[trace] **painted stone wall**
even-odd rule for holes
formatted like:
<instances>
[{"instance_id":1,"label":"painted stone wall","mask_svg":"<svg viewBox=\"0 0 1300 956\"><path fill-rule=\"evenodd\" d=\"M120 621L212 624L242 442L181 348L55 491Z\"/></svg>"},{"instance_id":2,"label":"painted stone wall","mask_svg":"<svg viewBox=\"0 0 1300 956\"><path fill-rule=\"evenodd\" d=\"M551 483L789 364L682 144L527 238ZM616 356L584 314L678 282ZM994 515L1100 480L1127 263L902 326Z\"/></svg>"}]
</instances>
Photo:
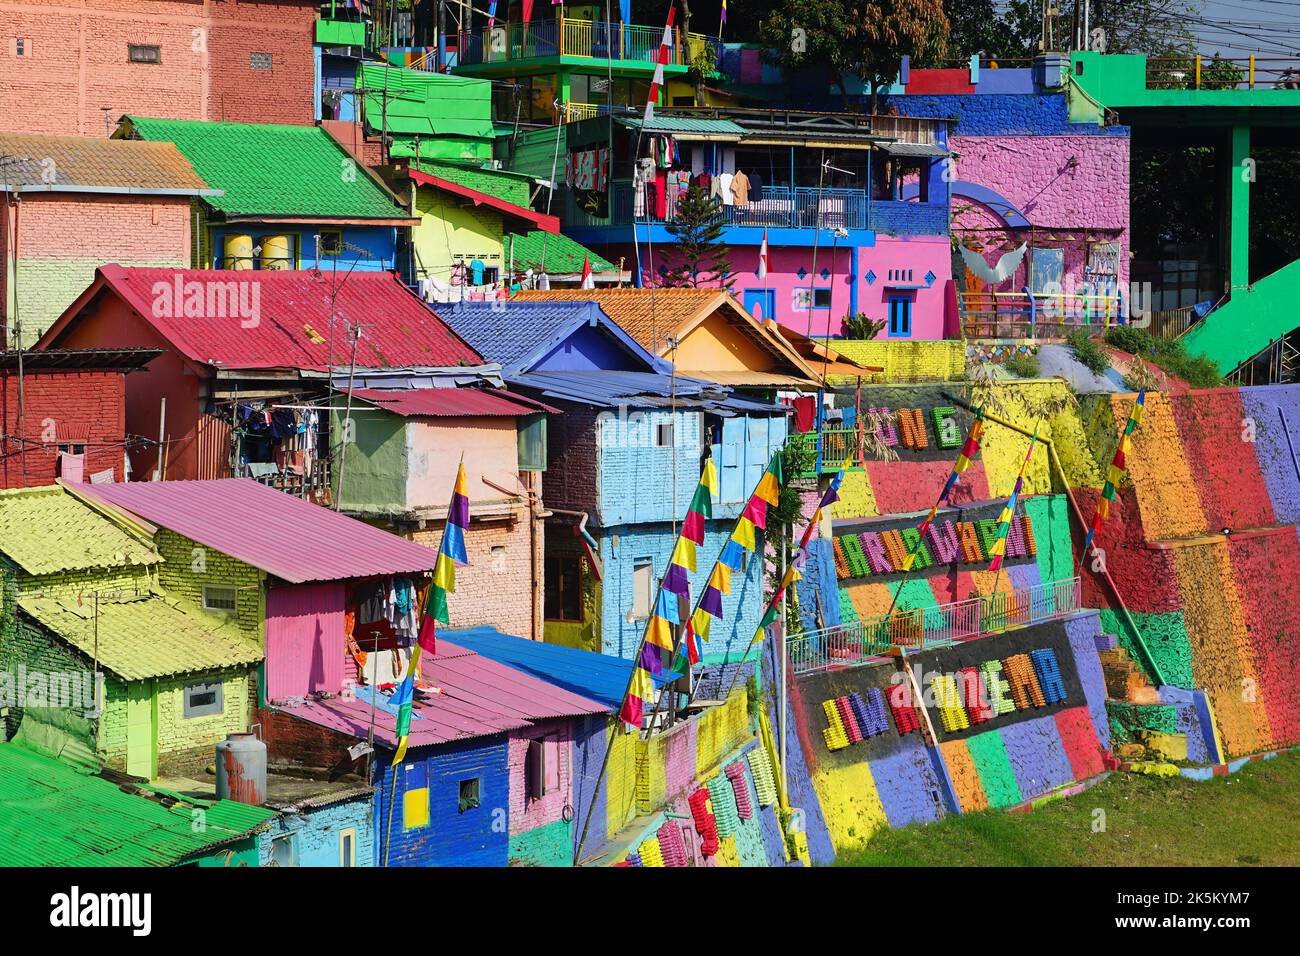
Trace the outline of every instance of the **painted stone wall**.
<instances>
[{"instance_id":1,"label":"painted stone wall","mask_svg":"<svg viewBox=\"0 0 1300 956\"><path fill-rule=\"evenodd\" d=\"M351 864L360 867L373 867L375 852L371 797L366 795L319 808L310 808L302 812L279 814L271 820L269 828L258 836L259 866L271 865L272 839L286 837L292 841L296 865L302 867L342 867L341 838L345 832L352 836L354 850Z\"/></svg>"}]
</instances>

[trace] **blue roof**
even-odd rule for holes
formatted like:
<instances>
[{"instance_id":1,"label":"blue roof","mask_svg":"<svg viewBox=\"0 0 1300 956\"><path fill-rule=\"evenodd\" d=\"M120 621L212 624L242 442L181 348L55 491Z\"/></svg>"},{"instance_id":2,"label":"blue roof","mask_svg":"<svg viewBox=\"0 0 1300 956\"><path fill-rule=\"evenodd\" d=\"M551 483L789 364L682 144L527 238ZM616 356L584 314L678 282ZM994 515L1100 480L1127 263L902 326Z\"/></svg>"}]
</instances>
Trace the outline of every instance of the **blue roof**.
<instances>
[{"instance_id":1,"label":"blue roof","mask_svg":"<svg viewBox=\"0 0 1300 956\"><path fill-rule=\"evenodd\" d=\"M545 397L607 407L706 409L722 416L754 414L786 414L788 407L736 395L726 386L686 377L644 372L608 371L573 372L536 371L506 376L511 384L538 392Z\"/></svg>"},{"instance_id":2,"label":"blue roof","mask_svg":"<svg viewBox=\"0 0 1300 956\"><path fill-rule=\"evenodd\" d=\"M625 349L643 363L647 371L670 371L669 363L655 356L638 343L602 311L597 303L582 301L542 301L532 302L506 301L487 303L463 303L436 310L439 317L488 360L499 363L507 376L526 372L581 327L592 323L603 326Z\"/></svg>"},{"instance_id":3,"label":"blue roof","mask_svg":"<svg viewBox=\"0 0 1300 956\"><path fill-rule=\"evenodd\" d=\"M598 702L607 704L612 712L620 706L629 681L632 665L630 660L504 634L489 627L461 630L441 630L439 636L496 662L517 669L537 678Z\"/></svg>"}]
</instances>

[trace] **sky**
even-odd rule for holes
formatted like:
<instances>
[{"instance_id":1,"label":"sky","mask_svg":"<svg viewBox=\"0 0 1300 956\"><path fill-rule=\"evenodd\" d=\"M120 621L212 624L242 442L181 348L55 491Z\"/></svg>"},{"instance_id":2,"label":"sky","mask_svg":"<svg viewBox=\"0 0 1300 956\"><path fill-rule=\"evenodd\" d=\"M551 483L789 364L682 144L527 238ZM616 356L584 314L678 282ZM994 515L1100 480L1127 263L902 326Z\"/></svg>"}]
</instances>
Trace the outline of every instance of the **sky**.
<instances>
[{"instance_id":1,"label":"sky","mask_svg":"<svg viewBox=\"0 0 1300 956\"><path fill-rule=\"evenodd\" d=\"M1300 0L1201 0L1193 31L1200 41L1200 52L1207 55L1219 52L1228 57L1243 57L1252 53L1269 57L1300 57Z\"/></svg>"}]
</instances>

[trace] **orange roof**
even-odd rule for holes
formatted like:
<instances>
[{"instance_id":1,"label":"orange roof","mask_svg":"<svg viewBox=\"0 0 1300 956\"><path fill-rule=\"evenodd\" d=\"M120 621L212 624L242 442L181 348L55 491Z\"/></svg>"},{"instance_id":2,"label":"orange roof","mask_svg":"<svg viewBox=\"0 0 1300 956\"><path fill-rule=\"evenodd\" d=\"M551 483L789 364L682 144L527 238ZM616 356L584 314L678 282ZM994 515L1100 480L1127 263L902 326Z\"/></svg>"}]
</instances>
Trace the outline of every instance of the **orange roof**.
<instances>
[{"instance_id":1,"label":"orange roof","mask_svg":"<svg viewBox=\"0 0 1300 956\"><path fill-rule=\"evenodd\" d=\"M220 195L220 190L211 190L173 143L114 140L103 138L0 132L0 154L10 157L5 178L9 184L29 192L42 191L75 192L80 190L109 192L128 191L145 194Z\"/></svg>"},{"instance_id":2,"label":"orange roof","mask_svg":"<svg viewBox=\"0 0 1300 956\"><path fill-rule=\"evenodd\" d=\"M570 289L541 291L529 290L518 292L515 297L524 301L562 300L594 301L620 327L640 344L661 358L669 354L668 337L680 339L714 313L721 311L730 325L740 330L775 359L784 372L777 373L756 371L746 380L746 373L728 373L726 384L783 387L816 387L820 375L780 336L769 331L724 288L617 288L592 290ZM693 374L708 376L708 370L692 370Z\"/></svg>"},{"instance_id":3,"label":"orange roof","mask_svg":"<svg viewBox=\"0 0 1300 956\"><path fill-rule=\"evenodd\" d=\"M829 342L815 340L786 326L781 325L774 320L768 319L762 323L772 334L778 335L791 345L806 361L826 377L839 376L856 377L884 371L883 367L870 366L859 363L842 355L831 347Z\"/></svg>"}]
</instances>

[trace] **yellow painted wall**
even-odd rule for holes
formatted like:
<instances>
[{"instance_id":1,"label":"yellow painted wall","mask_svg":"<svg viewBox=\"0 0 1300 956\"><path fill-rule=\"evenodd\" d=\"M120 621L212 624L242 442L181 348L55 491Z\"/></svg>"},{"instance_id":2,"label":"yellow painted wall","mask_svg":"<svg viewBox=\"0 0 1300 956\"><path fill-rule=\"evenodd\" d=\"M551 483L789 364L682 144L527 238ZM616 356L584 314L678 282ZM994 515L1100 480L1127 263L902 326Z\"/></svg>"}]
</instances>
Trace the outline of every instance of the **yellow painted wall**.
<instances>
[{"instance_id":1,"label":"yellow painted wall","mask_svg":"<svg viewBox=\"0 0 1300 956\"><path fill-rule=\"evenodd\" d=\"M959 340L918 341L914 342L836 339L828 342L832 348L847 359L867 365L883 367L886 371L874 375L872 381L886 383L958 381L965 377L966 361L965 344Z\"/></svg>"},{"instance_id":2,"label":"yellow painted wall","mask_svg":"<svg viewBox=\"0 0 1300 956\"><path fill-rule=\"evenodd\" d=\"M412 231L415 254L415 278L432 277L446 283L450 282L454 253L468 263L478 257L490 265L503 266L503 229L500 215L491 209L461 205L450 196L431 187L420 187L417 191L416 206L421 221ZM495 256L496 260L488 260L486 256Z\"/></svg>"},{"instance_id":3,"label":"yellow painted wall","mask_svg":"<svg viewBox=\"0 0 1300 956\"><path fill-rule=\"evenodd\" d=\"M681 341L674 357L678 373L688 375L695 371L777 371L776 361L770 352L758 346L748 334L730 323L718 312L714 312L688 333Z\"/></svg>"},{"instance_id":4,"label":"yellow painted wall","mask_svg":"<svg viewBox=\"0 0 1300 956\"><path fill-rule=\"evenodd\" d=\"M837 852L863 846L876 831L887 826L887 820L868 762L860 761L841 768L822 766L813 775L812 781L820 803L832 843Z\"/></svg>"}]
</instances>

